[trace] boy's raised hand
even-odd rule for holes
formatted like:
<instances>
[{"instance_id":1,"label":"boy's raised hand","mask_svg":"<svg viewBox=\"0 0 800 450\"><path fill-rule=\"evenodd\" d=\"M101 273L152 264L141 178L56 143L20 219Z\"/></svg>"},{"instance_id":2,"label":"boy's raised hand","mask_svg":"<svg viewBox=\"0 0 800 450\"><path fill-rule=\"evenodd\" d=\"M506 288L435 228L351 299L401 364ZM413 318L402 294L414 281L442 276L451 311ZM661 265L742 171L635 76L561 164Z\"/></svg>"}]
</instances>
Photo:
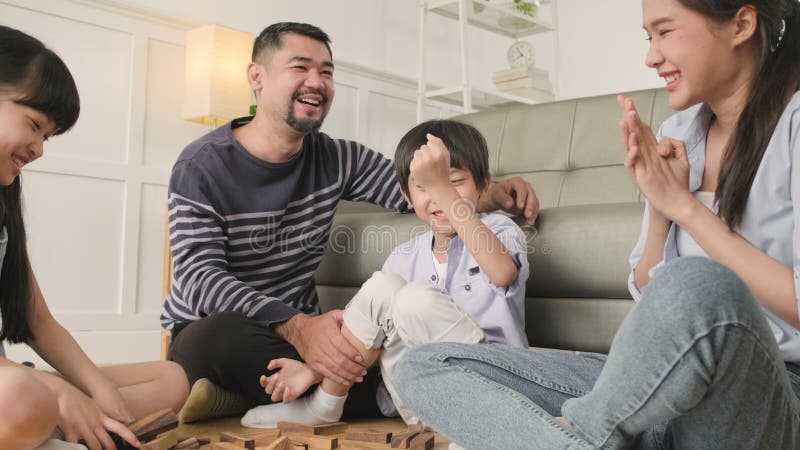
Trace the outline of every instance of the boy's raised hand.
<instances>
[{"instance_id":1,"label":"boy's raised hand","mask_svg":"<svg viewBox=\"0 0 800 450\"><path fill-rule=\"evenodd\" d=\"M441 139L430 134L426 134L428 139L427 144L421 146L415 153L409 166L410 174L415 184L426 190L443 186L449 186L450 164L450 155L448 150Z\"/></svg>"}]
</instances>

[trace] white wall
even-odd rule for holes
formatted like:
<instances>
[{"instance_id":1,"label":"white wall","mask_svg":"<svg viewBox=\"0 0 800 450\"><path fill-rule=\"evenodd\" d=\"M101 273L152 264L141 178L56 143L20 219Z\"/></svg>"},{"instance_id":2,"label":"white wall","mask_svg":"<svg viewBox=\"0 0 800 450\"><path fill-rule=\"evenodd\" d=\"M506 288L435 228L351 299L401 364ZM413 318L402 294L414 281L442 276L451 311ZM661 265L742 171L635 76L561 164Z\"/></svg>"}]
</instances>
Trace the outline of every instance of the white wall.
<instances>
[{"instance_id":1,"label":"white wall","mask_svg":"<svg viewBox=\"0 0 800 450\"><path fill-rule=\"evenodd\" d=\"M106 364L158 358L164 214L167 182L171 165L184 145L207 131L204 127L181 120L184 30L197 24L216 23L256 33L274 21L296 20L318 24L333 37L337 96L324 130L335 136L359 140L389 155L402 134L415 122L419 8L416 0L232 0L224 4L209 0L36 0L0 0L0 22L36 35L60 54L74 72L82 98L82 115L75 129L47 144L46 157L24 170L26 211L33 265L52 311L96 362ZM530 38L537 48L537 64L557 74L561 99L660 86L660 81L642 65L646 46L640 26L640 0L556 0L557 32ZM459 81L457 23L441 16L428 16L428 80L439 85L455 85ZM475 29L469 29L471 76L476 85L491 88L490 73L506 67L506 50L513 40ZM454 115L454 108L434 103L424 109L425 118ZM22 345L8 349L12 359L41 361Z\"/></svg>"},{"instance_id":2,"label":"white wall","mask_svg":"<svg viewBox=\"0 0 800 450\"><path fill-rule=\"evenodd\" d=\"M218 2L207 0L123 0L127 4L145 10L187 19L199 23L218 23L257 34L268 24L279 21L305 21L319 26L332 36L334 58L407 78L416 79L419 20L418 0L231 0L222 8ZM537 64L551 71L558 70L559 98L570 98L663 86L661 82L644 64L646 46L645 35L641 27L641 0L553 0L557 11L557 36L547 33L527 38L536 46ZM427 75L431 83L450 86L459 82L458 38L456 22L438 15L429 15L427 29ZM471 27L469 31L471 78L477 86L491 88L491 72L507 68L506 51L513 40ZM543 6L543 17L550 19L552 4ZM555 45L559 47L557 68L554 51Z\"/></svg>"},{"instance_id":3,"label":"white wall","mask_svg":"<svg viewBox=\"0 0 800 450\"><path fill-rule=\"evenodd\" d=\"M646 36L642 28L641 9L641 0L556 0L558 5L558 31L560 68L559 72L560 98L564 99L613 93L632 90L662 87L663 82L652 69L646 68L644 61L647 48Z\"/></svg>"}]
</instances>

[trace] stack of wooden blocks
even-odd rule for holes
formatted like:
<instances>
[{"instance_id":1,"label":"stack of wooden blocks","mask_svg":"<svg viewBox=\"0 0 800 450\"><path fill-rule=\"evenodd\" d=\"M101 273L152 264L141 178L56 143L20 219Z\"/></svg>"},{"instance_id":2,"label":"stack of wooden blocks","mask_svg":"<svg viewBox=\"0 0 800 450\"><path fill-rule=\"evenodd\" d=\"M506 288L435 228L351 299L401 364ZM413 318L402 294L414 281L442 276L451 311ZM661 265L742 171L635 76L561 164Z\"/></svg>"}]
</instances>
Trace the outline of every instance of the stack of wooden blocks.
<instances>
[{"instance_id":1,"label":"stack of wooden blocks","mask_svg":"<svg viewBox=\"0 0 800 450\"><path fill-rule=\"evenodd\" d=\"M493 73L492 78L497 90L509 94L527 98L537 101L545 102L554 100L553 88L547 71L533 66L519 67L497 71Z\"/></svg>"},{"instance_id":2,"label":"stack of wooden blocks","mask_svg":"<svg viewBox=\"0 0 800 450\"><path fill-rule=\"evenodd\" d=\"M398 433L370 430L348 430L348 424L343 422L330 423L317 425L306 425L289 422L278 422L278 428L259 430L242 434L224 432L219 435L219 442L212 442L208 438L193 436L182 436L177 433L178 421L172 410L166 409L141 419L129 425L130 429L142 443L141 450L173 450L196 449L221 450L317 450L350 449L354 450L387 449L392 448L429 450L434 447L434 433L425 431L420 427L410 426L406 432ZM134 448L117 438L115 441L119 450L129 450Z\"/></svg>"}]
</instances>

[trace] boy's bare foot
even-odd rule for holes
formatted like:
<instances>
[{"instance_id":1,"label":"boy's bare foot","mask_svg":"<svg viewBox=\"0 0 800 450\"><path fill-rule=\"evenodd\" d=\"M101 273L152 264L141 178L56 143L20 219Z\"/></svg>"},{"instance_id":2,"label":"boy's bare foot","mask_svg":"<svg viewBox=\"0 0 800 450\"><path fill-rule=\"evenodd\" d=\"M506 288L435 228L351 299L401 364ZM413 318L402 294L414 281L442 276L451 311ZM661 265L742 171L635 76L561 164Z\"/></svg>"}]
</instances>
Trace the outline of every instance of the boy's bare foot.
<instances>
[{"instance_id":1,"label":"boy's bare foot","mask_svg":"<svg viewBox=\"0 0 800 450\"><path fill-rule=\"evenodd\" d=\"M272 359L267 368L270 370L278 370L269 377L262 375L259 380L261 386L265 388L265 392L270 395L273 402L279 402L290 403L304 393L312 386L322 381L322 376L307 365L299 361L286 358Z\"/></svg>"}]
</instances>

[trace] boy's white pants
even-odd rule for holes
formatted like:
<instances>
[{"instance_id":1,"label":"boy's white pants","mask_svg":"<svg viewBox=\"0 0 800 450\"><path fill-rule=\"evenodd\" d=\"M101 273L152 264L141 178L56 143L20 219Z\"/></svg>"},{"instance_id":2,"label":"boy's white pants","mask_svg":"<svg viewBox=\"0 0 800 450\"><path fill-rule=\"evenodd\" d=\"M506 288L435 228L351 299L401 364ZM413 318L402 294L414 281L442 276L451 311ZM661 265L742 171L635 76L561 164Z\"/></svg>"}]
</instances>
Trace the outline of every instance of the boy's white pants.
<instances>
[{"instance_id":1,"label":"boy's white pants","mask_svg":"<svg viewBox=\"0 0 800 450\"><path fill-rule=\"evenodd\" d=\"M423 343L442 342L477 343L484 339L484 334L477 322L457 307L445 290L428 283L416 282L407 283L399 274L375 272L348 304L344 313L344 323L356 338L368 349L382 348L379 360L383 381L401 417L409 424L420 422L405 406L397 395L393 383L393 374L396 364L409 348Z\"/></svg>"}]
</instances>

